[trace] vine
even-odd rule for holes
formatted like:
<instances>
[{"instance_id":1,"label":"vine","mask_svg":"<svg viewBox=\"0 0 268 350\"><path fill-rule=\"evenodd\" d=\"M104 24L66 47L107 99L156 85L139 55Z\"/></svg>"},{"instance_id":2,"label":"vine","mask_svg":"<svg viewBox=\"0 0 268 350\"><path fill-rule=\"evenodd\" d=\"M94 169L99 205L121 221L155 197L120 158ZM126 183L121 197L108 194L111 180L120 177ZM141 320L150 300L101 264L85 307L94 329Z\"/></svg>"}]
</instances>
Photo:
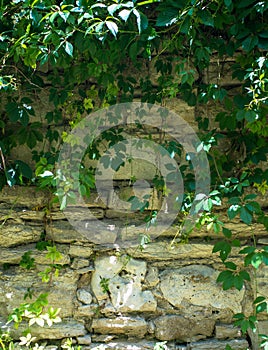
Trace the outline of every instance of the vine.
<instances>
[{"instance_id":1,"label":"vine","mask_svg":"<svg viewBox=\"0 0 268 350\"><path fill-rule=\"evenodd\" d=\"M267 2L258 0L164 1L62 1L56 4L52 1L13 1L5 0L0 3L0 20L2 31L0 35L0 88L1 92L0 147L0 187L20 185L25 186L34 184L39 188L49 189L51 202L60 200L62 210L70 203L75 202L77 196L89 196L95 185L95 169L87 167L88 161L101 159L100 147L107 149L123 139L123 129L106 130L95 143L91 141L80 167L78 186L75 177L68 183L55 167L62 142L77 146L77 141L68 137L68 133L87 115L101 108L123 102L130 102L138 98L143 102L164 105L170 98L180 98L196 109L196 118L199 136L210 163L212 184L210 193L202 202L203 213L196 224L197 229L204 227L223 237L214 244L213 252L218 253L224 267L218 278L224 290L235 288L239 290L256 278L258 270L264 265L268 265L268 248L259 244L254 234L249 245L244 246L217 214L216 206L227 205L227 217L230 222L238 220L249 226L258 223L268 230L268 217L252 188L263 195L267 193L267 138L268 134L267 119L268 101L267 94L268 72L267 48ZM194 180L189 164L181 164L180 168L185 180L185 191L178 226L178 232L171 243L187 242L191 232L181 232L182 221L190 211L194 198ZM245 334L250 330L257 333L258 316L267 311L267 300L257 292L256 281L251 315L234 314L234 322ZM160 142L167 151L179 161L186 161L180 145L165 139L165 135L159 135ZM43 281L49 282L53 274L58 272L57 260L59 256L52 246L47 246L48 254L52 260L50 266L42 274ZM20 310L15 318L20 322L27 308L40 323L45 297L36 304L29 304ZM133 197L129 199L133 210L148 211L150 199ZM117 171L125 160L119 155L113 158L107 154L103 164ZM234 88L226 87L223 83L223 69L231 61L230 69ZM16 148L24 145L32 159L29 165L24 158L16 160ZM158 173L153 182L153 187L164 196L167 189ZM29 252L22 258L21 265L30 269L34 263ZM217 68L216 79L209 77L209 70L215 61ZM150 211L147 220L148 225L153 224L158 212ZM268 342L267 335L260 335L260 346L266 349ZM233 250L237 251L242 263L238 265L232 261ZM142 234L141 248L150 243L150 236ZM216 106L218 111L209 117L210 105ZM40 111L40 106L46 105L46 112ZM160 343L159 348L166 346Z\"/></svg>"}]
</instances>

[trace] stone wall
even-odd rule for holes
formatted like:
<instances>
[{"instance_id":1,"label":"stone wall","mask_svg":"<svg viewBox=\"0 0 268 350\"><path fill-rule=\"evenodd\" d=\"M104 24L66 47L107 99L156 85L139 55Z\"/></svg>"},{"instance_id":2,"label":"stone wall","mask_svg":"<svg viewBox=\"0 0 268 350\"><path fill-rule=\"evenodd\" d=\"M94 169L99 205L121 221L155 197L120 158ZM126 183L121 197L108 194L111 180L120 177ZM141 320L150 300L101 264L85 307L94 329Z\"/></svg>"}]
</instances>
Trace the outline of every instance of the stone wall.
<instances>
[{"instance_id":1,"label":"stone wall","mask_svg":"<svg viewBox=\"0 0 268 350\"><path fill-rule=\"evenodd\" d=\"M232 326L232 315L238 312L251 313L253 287L250 283L240 291L234 290L224 291L216 282L217 275L223 266L216 254L212 254L212 248L217 237L203 230L192 233L189 243L170 245L176 233L176 227L171 227L142 249L136 246L101 245L92 242L93 235L84 235L73 228L56 206L48 213L44 210L48 200L48 193L29 187L3 188L0 199L0 318L2 327L13 308L18 306L29 288L33 289L35 293L49 291L49 305L61 308L60 315L63 323L54 324L51 328L32 326L32 333L37 339L58 345L66 338L70 337L84 349L91 349L101 344L107 349L152 349L157 342L167 341L168 349L225 349L226 344L230 344L233 349L247 349L251 340L242 336L239 330ZM62 255L62 259L57 263L61 265L59 276L47 284L42 283L38 273L46 268L49 263L44 252L36 249L36 243L44 238L53 241ZM108 219L118 226L121 219L117 211L106 203L100 202L93 193L86 206L99 220ZM249 240L253 229L259 246L268 244L266 231L257 223L249 227L238 221L229 226L245 244ZM258 273L259 292L268 297L268 268L262 267ZM21 258L26 251L32 251L31 255L35 260L35 269L26 270L19 266ZM89 219L87 227L101 237L114 232L90 225ZM268 333L268 321L263 314L263 318L259 325L262 333ZM137 234L139 230L133 217L129 228L131 233ZM231 259L237 263L242 263L235 250ZM11 329L14 336L19 337L21 326L19 330ZM263 197L258 200L264 205L268 199ZM106 291L102 288L101 281L106 281ZM222 220L228 222L223 211ZM122 183L119 191L125 191ZM154 233L151 227L150 235Z\"/></svg>"},{"instance_id":2,"label":"stone wall","mask_svg":"<svg viewBox=\"0 0 268 350\"><path fill-rule=\"evenodd\" d=\"M187 350L209 350L215 349L224 350L228 343L235 350L257 349L255 336L243 337L239 329L232 327L233 313L244 312L247 316L252 310L255 277L240 291L235 290L223 291L221 286L216 283L216 279L223 266L217 254L212 254L212 248L218 237L205 229L192 232L188 243L171 243L178 232L176 225L167 228L159 235L158 228L151 227L149 233L154 239L142 249L134 244L117 245L116 235L137 239L141 232L141 215L124 212L118 200L125 201L131 194L124 171L115 175L116 189L106 200L100 200L97 193L92 193L88 202L70 209L64 214L55 205L48 212L49 193L32 187L22 187L4 188L0 196L0 326L4 326L11 311L21 303L28 288L33 289L37 295L42 292L49 292L49 305L61 308L60 315L63 321L50 327L32 326L32 333L38 340L59 346L63 340L70 337L84 349L92 349L102 344L105 349L126 349L130 350L153 349L157 342L167 342L168 349ZM237 219L229 223L224 205L219 210L219 214L226 227L232 229L234 237L247 244L254 233L259 247L268 244L267 231L257 223L247 226ZM37 249L36 244L41 240L49 240L55 243L63 258L56 263L61 266L59 276L47 284L42 283L38 273L45 270L49 263L45 252ZM173 110L196 130L195 115L207 115L213 122L216 105L210 104L204 109L200 106L190 107L184 102L177 99L169 99L166 106ZM226 61L219 77L218 64L215 60L210 66L204 78L204 82L219 83L231 94L237 87L238 82L232 80L230 68L233 62ZM257 281L259 293L268 298L268 266L258 269ZM21 257L29 250L35 261L35 269L26 270L20 266ZM30 151L22 146L14 150L13 157L29 162L31 156ZM134 166L136 179L146 178L148 167L140 164ZM259 332L268 334L268 318L263 314L259 323ZM65 218L71 214L77 223L82 222L86 230L76 230ZM233 250L231 260L241 266L242 260L238 248ZM49 105L47 96L42 96L44 107L40 113L45 114ZM18 339L23 325L17 330L11 327L12 335ZM267 196L257 198L263 207L267 206ZM159 208L160 203L156 196L150 209ZM151 71L151 76L156 80L155 72ZM137 88L137 100L141 96ZM144 189L135 188L138 192ZM92 221L92 214L96 220Z\"/></svg>"}]
</instances>

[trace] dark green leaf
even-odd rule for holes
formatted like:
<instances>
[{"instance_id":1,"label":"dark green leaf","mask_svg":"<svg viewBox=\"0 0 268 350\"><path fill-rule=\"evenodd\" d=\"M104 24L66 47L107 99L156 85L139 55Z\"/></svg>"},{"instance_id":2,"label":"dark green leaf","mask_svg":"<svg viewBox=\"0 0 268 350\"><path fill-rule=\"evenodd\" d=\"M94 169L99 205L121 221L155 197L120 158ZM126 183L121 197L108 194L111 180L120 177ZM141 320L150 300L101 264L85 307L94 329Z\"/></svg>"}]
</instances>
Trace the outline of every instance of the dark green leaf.
<instances>
[{"instance_id":1,"label":"dark green leaf","mask_svg":"<svg viewBox=\"0 0 268 350\"><path fill-rule=\"evenodd\" d=\"M202 10L199 12L200 20L201 18L201 23L203 23L205 25L213 27L214 25L214 19L211 14L208 10Z\"/></svg>"},{"instance_id":2,"label":"dark green leaf","mask_svg":"<svg viewBox=\"0 0 268 350\"><path fill-rule=\"evenodd\" d=\"M168 26L176 22L178 14L178 9L176 8L171 7L169 8L164 9L166 10L161 11L157 18L156 25L157 26Z\"/></svg>"},{"instance_id":3,"label":"dark green leaf","mask_svg":"<svg viewBox=\"0 0 268 350\"><path fill-rule=\"evenodd\" d=\"M232 231L231 230L224 227L222 227L222 232L226 238L231 238L232 236Z\"/></svg>"},{"instance_id":4,"label":"dark green leaf","mask_svg":"<svg viewBox=\"0 0 268 350\"><path fill-rule=\"evenodd\" d=\"M236 216L237 216L241 209L241 206L237 205L231 205L229 209L228 207L227 213L230 220L231 220Z\"/></svg>"},{"instance_id":5,"label":"dark green leaf","mask_svg":"<svg viewBox=\"0 0 268 350\"><path fill-rule=\"evenodd\" d=\"M72 57L73 55L73 46L70 42L66 41L65 44L65 51L68 55Z\"/></svg>"},{"instance_id":6,"label":"dark green leaf","mask_svg":"<svg viewBox=\"0 0 268 350\"><path fill-rule=\"evenodd\" d=\"M242 48L247 52L251 51L258 43L258 41L259 41L257 36L255 36L251 35L247 37L242 43Z\"/></svg>"},{"instance_id":7,"label":"dark green leaf","mask_svg":"<svg viewBox=\"0 0 268 350\"><path fill-rule=\"evenodd\" d=\"M246 207L241 207L240 213L240 217L242 221L248 225L250 225L252 221L252 216L251 211L250 213Z\"/></svg>"}]
</instances>

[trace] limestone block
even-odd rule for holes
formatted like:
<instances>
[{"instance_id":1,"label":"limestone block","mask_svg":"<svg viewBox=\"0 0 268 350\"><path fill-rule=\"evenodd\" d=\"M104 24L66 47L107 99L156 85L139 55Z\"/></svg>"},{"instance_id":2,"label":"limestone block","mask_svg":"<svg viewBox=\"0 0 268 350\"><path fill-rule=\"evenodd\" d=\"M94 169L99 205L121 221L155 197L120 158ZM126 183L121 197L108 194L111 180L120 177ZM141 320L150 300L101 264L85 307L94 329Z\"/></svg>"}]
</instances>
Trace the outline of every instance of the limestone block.
<instances>
[{"instance_id":1,"label":"limestone block","mask_svg":"<svg viewBox=\"0 0 268 350\"><path fill-rule=\"evenodd\" d=\"M4 208L1 208L1 205L0 208L0 221L10 220L14 220L14 221L19 223L23 223L23 221L35 221L39 222L44 220L45 212L43 211L38 211L30 210L22 208L17 208L9 209L7 203Z\"/></svg>"},{"instance_id":2,"label":"limestone block","mask_svg":"<svg viewBox=\"0 0 268 350\"><path fill-rule=\"evenodd\" d=\"M142 283L144 280L146 272L146 262L133 259L129 259L125 256L121 257L111 256L105 257L97 258L95 262L95 271L92 275L92 289L98 301L108 300L108 293L104 291L101 282L103 279L107 279L108 283L109 294L114 308L118 311L122 312L151 311L156 311L156 302L151 292L142 290Z\"/></svg>"},{"instance_id":3,"label":"limestone block","mask_svg":"<svg viewBox=\"0 0 268 350\"><path fill-rule=\"evenodd\" d=\"M157 339L162 340L177 340L183 342L187 342L194 341L208 337L212 335L214 329L215 321L205 318L197 320L198 319L191 319L176 315L169 315L167 316L162 316L158 318L154 321L155 325L155 335Z\"/></svg>"},{"instance_id":4,"label":"limestone block","mask_svg":"<svg viewBox=\"0 0 268 350\"><path fill-rule=\"evenodd\" d=\"M268 335L268 320L264 320L266 321L259 321L258 324L258 330L260 334L263 334Z\"/></svg>"},{"instance_id":5,"label":"limestone block","mask_svg":"<svg viewBox=\"0 0 268 350\"><path fill-rule=\"evenodd\" d=\"M259 295L266 297L267 300L268 296L268 266L264 265L261 265L257 271L257 275L258 291Z\"/></svg>"},{"instance_id":6,"label":"limestone block","mask_svg":"<svg viewBox=\"0 0 268 350\"><path fill-rule=\"evenodd\" d=\"M115 339L104 344L96 343L92 343L90 347L84 348L82 349L85 350L91 350L96 349L97 346L101 346L101 349L106 350L153 350L156 344L154 341L144 340L137 340L135 337L133 340L131 339L128 341L122 341ZM179 350L181 349L174 346L176 345L172 343L169 343L165 344L165 350L175 350L175 349Z\"/></svg>"},{"instance_id":7,"label":"limestone block","mask_svg":"<svg viewBox=\"0 0 268 350\"><path fill-rule=\"evenodd\" d=\"M73 244L70 246L69 255L73 257L88 258L93 255L93 251L91 246L81 245L77 245Z\"/></svg>"},{"instance_id":8,"label":"limestone block","mask_svg":"<svg viewBox=\"0 0 268 350\"><path fill-rule=\"evenodd\" d=\"M219 272L210 267L203 265L192 265L176 269L163 271L160 277L160 288L166 300L176 307L183 310L183 304L188 305L201 306L205 308L209 307L218 313L217 317L221 319L221 311L228 310L234 313L241 312L241 304L243 300L245 292L244 287L241 291L233 290L223 291L222 287L216 283L216 280Z\"/></svg>"},{"instance_id":9,"label":"limestone block","mask_svg":"<svg viewBox=\"0 0 268 350\"><path fill-rule=\"evenodd\" d=\"M91 343L91 336L89 335L88 335L81 337L77 337L77 343L80 345L90 345Z\"/></svg>"},{"instance_id":10,"label":"limestone block","mask_svg":"<svg viewBox=\"0 0 268 350\"><path fill-rule=\"evenodd\" d=\"M19 264L20 261L23 255L28 252L31 252L31 257L35 259L35 264L42 264L46 265L50 263L50 260L46 257L47 253L47 251L40 251L36 249L35 245L31 244L27 245L25 245L13 248L1 248L0 253L0 263L15 264ZM70 259L68 255L61 252L62 258L62 259L57 261L57 264L62 265L68 264L70 263Z\"/></svg>"},{"instance_id":11,"label":"limestone block","mask_svg":"<svg viewBox=\"0 0 268 350\"><path fill-rule=\"evenodd\" d=\"M46 292L45 285L41 282L41 278L37 276L38 271L34 270L26 271L27 270L17 267L12 267L5 271L4 270L0 276L0 304L3 305L1 312L4 317L11 313L14 308L18 307L21 303L26 301L22 300L27 292L28 288L34 290L36 296ZM73 313L78 279L78 275L70 269L61 269L58 278L54 277L52 283L49 287L48 302L50 306L61 309L59 316L62 317L71 317Z\"/></svg>"},{"instance_id":12,"label":"limestone block","mask_svg":"<svg viewBox=\"0 0 268 350\"><path fill-rule=\"evenodd\" d=\"M199 244L201 243L193 244L183 244L171 247L170 243L162 242L153 242L149 244L142 250L131 247L126 249L127 253L135 258L139 258L151 260L163 260L165 261L177 259L183 259L194 258L198 259L213 258L215 259L215 254L212 254L212 245L206 244Z\"/></svg>"},{"instance_id":13,"label":"limestone block","mask_svg":"<svg viewBox=\"0 0 268 350\"><path fill-rule=\"evenodd\" d=\"M6 224L1 227L0 234L0 246L3 247L7 247L18 246L16 245L31 243L39 241L41 233L43 232L43 227L41 226L33 226L26 224Z\"/></svg>"},{"instance_id":14,"label":"limestone block","mask_svg":"<svg viewBox=\"0 0 268 350\"><path fill-rule=\"evenodd\" d=\"M99 309L99 305L95 304L92 304L88 305L84 305L80 306L77 308L75 308L74 315L74 316L76 319L80 319L81 317L85 317L90 318L94 317Z\"/></svg>"},{"instance_id":15,"label":"limestone block","mask_svg":"<svg viewBox=\"0 0 268 350\"><path fill-rule=\"evenodd\" d=\"M156 267L150 267L148 270L146 277L145 282L148 287L154 287L159 283L158 270Z\"/></svg>"},{"instance_id":16,"label":"limestone block","mask_svg":"<svg viewBox=\"0 0 268 350\"><path fill-rule=\"evenodd\" d=\"M98 219L102 219L104 215L104 212L102 208L91 208L83 207L78 205L76 206L69 207L64 210L64 212L58 211L52 211L51 216L52 220L64 220L67 214L68 215L72 215L73 220L78 220L83 221L88 220L89 213L94 216L94 218Z\"/></svg>"},{"instance_id":17,"label":"limestone block","mask_svg":"<svg viewBox=\"0 0 268 350\"><path fill-rule=\"evenodd\" d=\"M141 338L146 334L147 330L147 325L144 319L140 317L130 318L132 317L119 317L112 319L104 318L94 319L92 323L92 329L95 333L108 334L123 334L129 336L135 336Z\"/></svg>"},{"instance_id":18,"label":"limestone block","mask_svg":"<svg viewBox=\"0 0 268 350\"><path fill-rule=\"evenodd\" d=\"M72 226L69 222L60 220L54 222L47 227L47 238L52 239L56 242L63 243L72 243L76 242L89 243L101 244L106 245L112 244L116 241L117 234L116 230L112 232L109 227L95 222L90 221L76 221L72 223Z\"/></svg>"},{"instance_id":19,"label":"limestone block","mask_svg":"<svg viewBox=\"0 0 268 350\"><path fill-rule=\"evenodd\" d=\"M239 350L248 350L250 349L247 340L243 339L235 339L231 340L221 341L215 340L211 340L195 342L190 344L190 349L193 350L216 350L214 349L221 350L225 350L227 345L229 345L232 349Z\"/></svg>"},{"instance_id":20,"label":"limestone block","mask_svg":"<svg viewBox=\"0 0 268 350\"><path fill-rule=\"evenodd\" d=\"M89 262L88 259L78 258L74 258L71 266L72 269L76 269L76 270L88 267L89 266Z\"/></svg>"},{"instance_id":21,"label":"limestone block","mask_svg":"<svg viewBox=\"0 0 268 350\"><path fill-rule=\"evenodd\" d=\"M8 204L12 206L16 205L16 207L26 207L23 209L30 208L39 208L45 207L49 198L49 192L46 190L40 190L35 187L13 186L12 188L5 186L2 190L0 194L0 202ZM21 153L19 159L21 159Z\"/></svg>"},{"instance_id":22,"label":"limestone block","mask_svg":"<svg viewBox=\"0 0 268 350\"><path fill-rule=\"evenodd\" d=\"M78 289L77 292L77 299L84 304L91 304L92 302L92 297L91 293L84 289Z\"/></svg>"},{"instance_id":23,"label":"limestone block","mask_svg":"<svg viewBox=\"0 0 268 350\"><path fill-rule=\"evenodd\" d=\"M31 334L39 340L44 339L52 339L50 340L57 339L70 338L83 336L87 333L83 323L78 321L70 320L64 320L59 323L55 323L50 327L46 326L42 327L35 325L31 326ZM22 331L26 329L26 324L22 324L18 329L13 328L15 327L10 328L11 334L15 339L19 339L22 333Z\"/></svg>"},{"instance_id":24,"label":"limestone block","mask_svg":"<svg viewBox=\"0 0 268 350\"><path fill-rule=\"evenodd\" d=\"M226 339L230 338L230 339L234 338L238 338L241 337L241 331L239 328L235 327L231 324L216 324L215 329L215 335L217 339Z\"/></svg>"}]
</instances>

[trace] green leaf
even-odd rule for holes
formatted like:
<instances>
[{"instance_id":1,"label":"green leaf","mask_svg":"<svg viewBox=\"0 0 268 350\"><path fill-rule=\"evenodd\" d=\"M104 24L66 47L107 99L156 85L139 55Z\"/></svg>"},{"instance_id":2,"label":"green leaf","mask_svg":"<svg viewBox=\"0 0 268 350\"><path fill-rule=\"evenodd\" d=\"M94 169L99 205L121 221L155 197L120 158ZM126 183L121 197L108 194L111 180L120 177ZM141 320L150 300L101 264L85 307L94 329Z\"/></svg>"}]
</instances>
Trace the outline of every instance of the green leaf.
<instances>
[{"instance_id":1,"label":"green leaf","mask_svg":"<svg viewBox=\"0 0 268 350\"><path fill-rule=\"evenodd\" d=\"M148 18L141 12L135 9L134 8L133 13L136 17L138 29L139 33L140 33L145 30L148 26Z\"/></svg>"},{"instance_id":2,"label":"green leaf","mask_svg":"<svg viewBox=\"0 0 268 350\"><path fill-rule=\"evenodd\" d=\"M213 248L213 253L220 251L220 257L222 261L225 261L230 253L231 251L231 246L228 242L224 241L220 241L216 243Z\"/></svg>"},{"instance_id":3,"label":"green leaf","mask_svg":"<svg viewBox=\"0 0 268 350\"><path fill-rule=\"evenodd\" d=\"M263 296L259 296L254 300L253 304L257 304L264 301L265 300L267 299Z\"/></svg>"},{"instance_id":4,"label":"green leaf","mask_svg":"<svg viewBox=\"0 0 268 350\"><path fill-rule=\"evenodd\" d=\"M157 16L156 26L168 26L176 22L178 15L178 9L176 8L171 7L169 8L164 9L166 10L161 11L158 17Z\"/></svg>"},{"instance_id":5,"label":"green leaf","mask_svg":"<svg viewBox=\"0 0 268 350\"><path fill-rule=\"evenodd\" d=\"M235 271L237 269L237 265L235 263L231 262L225 262L224 264L226 267L227 268Z\"/></svg>"},{"instance_id":6,"label":"green leaf","mask_svg":"<svg viewBox=\"0 0 268 350\"><path fill-rule=\"evenodd\" d=\"M256 313L267 312L268 312L268 307L267 302L263 302L259 303L256 307Z\"/></svg>"},{"instance_id":7,"label":"green leaf","mask_svg":"<svg viewBox=\"0 0 268 350\"><path fill-rule=\"evenodd\" d=\"M259 41L257 36L255 36L251 35L247 37L242 43L242 48L247 52L251 51L258 43L258 41Z\"/></svg>"},{"instance_id":8,"label":"green leaf","mask_svg":"<svg viewBox=\"0 0 268 350\"><path fill-rule=\"evenodd\" d=\"M66 41L65 44L65 51L69 56L73 57L73 46L70 42Z\"/></svg>"},{"instance_id":9,"label":"green leaf","mask_svg":"<svg viewBox=\"0 0 268 350\"><path fill-rule=\"evenodd\" d=\"M11 122L15 122L19 120L20 116L19 108L18 104L14 102L11 102L6 105L7 116L8 114L9 119Z\"/></svg>"},{"instance_id":10,"label":"green leaf","mask_svg":"<svg viewBox=\"0 0 268 350\"><path fill-rule=\"evenodd\" d=\"M228 208L227 213L230 220L231 220L236 216L237 216L241 209L241 206L237 205L232 205Z\"/></svg>"},{"instance_id":11,"label":"green leaf","mask_svg":"<svg viewBox=\"0 0 268 350\"><path fill-rule=\"evenodd\" d=\"M241 203L241 199L238 197L231 197L228 201L229 204L236 205Z\"/></svg>"},{"instance_id":12,"label":"green leaf","mask_svg":"<svg viewBox=\"0 0 268 350\"><path fill-rule=\"evenodd\" d=\"M254 202L253 201L246 203L245 206L249 211L257 213L261 213L262 212L260 204L258 202Z\"/></svg>"},{"instance_id":13,"label":"green leaf","mask_svg":"<svg viewBox=\"0 0 268 350\"><path fill-rule=\"evenodd\" d=\"M199 15L201 20L201 24L202 23L205 25L213 27L214 25L214 19L211 14L208 10L202 10L198 13Z\"/></svg>"},{"instance_id":14,"label":"green leaf","mask_svg":"<svg viewBox=\"0 0 268 350\"><path fill-rule=\"evenodd\" d=\"M16 160L15 163L18 167L23 177L27 178L28 179L32 179L33 175L32 169L29 166L29 165L24 162L20 160Z\"/></svg>"},{"instance_id":15,"label":"green leaf","mask_svg":"<svg viewBox=\"0 0 268 350\"><path fill-rule=\"evenodd\" d=\"M239 275L244 279L242 280L250 281L251 280L250 276L248 272L244 270L243 270L241 271L240 271Z\"/></svg>"},{"instance_id":16,"label":"green leaf","mask_svg":"<svg viewBox=\"0 0 268 350\"><path fill-rule=\"evenodd\" d=\"M120 18L121 18L126 22L128 20L130 13L131 15L132 10L124 9L123 10L118 13L120 14L118 14Z\"/></svg>"},{"instance_id":17,"label":"green leaf","mask_svg":"<svg viewBox=\"0 0 268 350\"><path fill-rule=\"evenodd\" d=\"M240 213L240 217L242 221L248 225L250 225L252 221L252 216L251 211L250 213L246 207L241 207Z\"/></svg>"},{"instance_id":18,"label":"green leaf","mask_svg":"<svg viewBox=\"0 0 268 350\"><path fill-rule=\"evenodd\" d=\"M239 275L237 275L233 277L234 285L234 286L237 290L241 290L243 288L244 282L243 278Z\"/></svg>"},{"instance_id":19,"label":"green leaf","mask_svg":"<svg viewBox=\"0 0 268 350\"><path fill-rule=\"evenodd\" d=\"M105 22L107 27L114 37L116 37L118 32L118 27L116 23L111 21L107 21Z\"/></svg>"},{"instance_id":20,"label":"green leaf","mask_svg":"<svg viewBox=\"0 0 268 350\"><path fill-rule=\"evenodd\" d=\"M257 113L255 111L251 110L246 110L244 114L244 118L249 122L254 122L258 117Z\"/></svg>"},{"instance_id":21,"label":"green leaf","mask_svg":"<svg viewBox=\"0 0 268 350\"><path fill-rule=\"evenodd\" d=\"M231 230L224 227L222 227L222 232L226 238L231 238L232 236L232 231Z\"/></svg>"},{"instance_id":22,"label":"green leaf","mask_svg":"<svg viewBox=\"0 0 268 350\"><path fill-rule=\"evenodd\" d=\"M258 196L255 194L248 194L250 195L246 195L244 198L245 201L248 200L254 199Z\"/></svg>"},{"instance_id":23,"label":"green leaf","mask_svg":"<svg viewBox=\"0 0 268 350\"><path fill-rule=\"evenodd\" d=\"M256 269L258 269L261 264L263 261L263 257L261 253L257 253L255 254L254 254L251 260L251 262L252 266Z\"/></svg>"},{"instance_id":24,"label":"green leaf","mask_svg":"<svg viewBox=\"0 0 268 350\"><path fill-rule=\"evenodd\" d=\"M224 3L226 7L230 10L231 10L233 6L232 5L232 0L224 0Z\"/></svg>"}]
</instances>

